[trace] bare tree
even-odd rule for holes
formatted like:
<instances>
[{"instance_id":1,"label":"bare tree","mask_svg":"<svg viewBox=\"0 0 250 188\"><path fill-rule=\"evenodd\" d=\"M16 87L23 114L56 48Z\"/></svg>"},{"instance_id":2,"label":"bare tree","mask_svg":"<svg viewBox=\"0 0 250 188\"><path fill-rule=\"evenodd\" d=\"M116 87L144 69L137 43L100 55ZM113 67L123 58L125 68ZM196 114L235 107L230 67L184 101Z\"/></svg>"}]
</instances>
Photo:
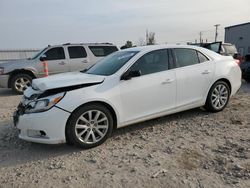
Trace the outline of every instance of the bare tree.
<instances>
[{"instance_id":1,"label":"bare tree","mask_svg":"<svg viewBox=\"0 0 250 188\"><path fill-rule=\"evenodd\" d=\"M147 36L147 45L152 45L156 44L155 35L155 33L154 32L150 32Z\"/></svg>"},{"instance_id":2,"label":"bare tree","mask_svg":"<svg viewBox=\"0 0 250 188\"><path fill-rule=\"evenodd\" d=\"M121 49L124 49L133 47L133 45L132 41L127 41L124 46L121 47Z\"/></svg>"}]
</instances>

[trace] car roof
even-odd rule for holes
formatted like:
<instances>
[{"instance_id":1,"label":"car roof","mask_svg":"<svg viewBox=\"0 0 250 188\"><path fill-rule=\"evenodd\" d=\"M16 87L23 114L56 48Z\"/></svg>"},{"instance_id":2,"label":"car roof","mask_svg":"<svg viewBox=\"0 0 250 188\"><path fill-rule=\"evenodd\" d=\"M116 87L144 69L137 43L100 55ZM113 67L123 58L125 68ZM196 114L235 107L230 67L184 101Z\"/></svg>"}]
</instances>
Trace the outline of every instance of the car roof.
<instances>
[{"instance_id":1,"label":"car roof","mask_svg":"<svg viewBox=\"0 0 250 188\"><path fill-rule=\"evenodd\" d=\"M71 46L81 45L86 46L117 46L111 43L64 43L66 44L52 45L48 45L49 48L54 47Z\"/></svg>"},{"instance_id":2,"label":"car roof","mask_svg":"<svg viewBox=\"0 0 250 188\"><path fill-rule=\"evenodd\" d=\"M129 48L123 50L126 51L149 51L153 50L162 49L167 48L165 49L172 48L183 48L194 49L198 50L205 49L197 46L185 45L169 44L165 44L163 45L152 45L144 46Z\"/></svg>"},{"instance_id":3,"label":"car roof","mask_svg":"<svg viewBox=\"0 0 250 188\"><path fill-rule=\"evenodd\" d=\"M144 46L129 48L122 50L123 51L137 51L146 53L155 50L165 49L174 48L181 48L192 49L197 50L205 54L211 58L214 59L221 59L222 56L221 55L214 52L205 48L197 46L190 45L186 45L180 44L181 45L175 44L166 44L162 45L152 45Z\"/></svg>"}]
</instances>

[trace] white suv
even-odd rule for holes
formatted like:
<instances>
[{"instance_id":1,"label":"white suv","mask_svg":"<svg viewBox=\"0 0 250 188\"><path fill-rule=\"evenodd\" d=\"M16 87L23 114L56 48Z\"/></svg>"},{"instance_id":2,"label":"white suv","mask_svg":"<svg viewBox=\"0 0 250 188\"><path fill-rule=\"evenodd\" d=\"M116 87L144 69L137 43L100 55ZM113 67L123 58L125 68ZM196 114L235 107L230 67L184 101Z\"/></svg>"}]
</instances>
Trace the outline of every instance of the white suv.
<instances>
[{"instance_id":1,"label":"white suv","mask_svg":"<svg viewBox=\"0 0 250 188\"><path fill-rule=\"evenodd\" d=\"M37 53L33 58L11 61L0 64L0 87L10 88L17 93L22 94L27 87L31 85L32 79L36 78L45 77L44 69L40 59L45 56L48 63L48 67L49 75L61 73L65 72L78 71L85 69L93 65L100 59L118 50L118 49L115 45L108 43L96 43L74 44L66 43L68 44L49 46Z\"/></svg>"}]
</instances>

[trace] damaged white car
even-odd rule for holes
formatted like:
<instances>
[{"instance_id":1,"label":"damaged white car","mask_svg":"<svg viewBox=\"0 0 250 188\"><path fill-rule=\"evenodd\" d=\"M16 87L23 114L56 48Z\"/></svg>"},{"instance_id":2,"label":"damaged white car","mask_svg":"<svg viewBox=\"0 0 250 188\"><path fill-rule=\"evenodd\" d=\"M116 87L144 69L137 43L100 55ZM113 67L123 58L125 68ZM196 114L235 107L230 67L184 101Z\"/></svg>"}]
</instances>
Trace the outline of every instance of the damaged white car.
<instances>
[{"instance_id":1,"label":"damaged white car","mask_svg":"<svg viewBox=\"0 0 250 188\"><path fill-rule=\"evenodd\" d=\"M204 106L208 111L215 112L223 110L226 106L231 96L237 92L241 85L241 71L238 65L232 57L225 57L203 48L183 45L175 45L171 46L165 45L163 46L153 46L133 48L113 53L100 61L86 71L62 74L34 80L31 87L25 90L23 98L14 115L14 123L20 131L19 137L25 140L39 143L54 144L65 143L65 142L85 148L90 148L101 144L109 137L114 129L147 120L193 108Z\"/></svg>"}]
</instances>

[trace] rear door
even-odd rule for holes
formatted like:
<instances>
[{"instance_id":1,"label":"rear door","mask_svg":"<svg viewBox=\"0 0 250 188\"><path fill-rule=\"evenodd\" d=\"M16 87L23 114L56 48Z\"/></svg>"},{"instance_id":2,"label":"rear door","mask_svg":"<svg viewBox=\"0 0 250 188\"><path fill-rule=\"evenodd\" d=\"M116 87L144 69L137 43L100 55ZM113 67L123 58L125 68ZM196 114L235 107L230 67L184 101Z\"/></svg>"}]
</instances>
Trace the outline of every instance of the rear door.
<instances>
[{"instance_id":1,"label":"rear door","mask_svg":"<svg viewBox=\"0 0 250 188\"><path fill-rule=\"evenodd\" d=\"M211 85L213 72L213 64L205 55L198 51L192 49L178 48L173 49L176 65L177 90L177 107L183 107L187 105L196 105L202 103L206 97L208 89Z\"/></svg>"},{"instance_id":2,"label":"rear door","mask_svg":"<svg viewBox=\"0 0 250 188\"><path fill-rule=\"evenodd\" d=\"M91 63L89 60L87 53L84 47L79 45L77 47L77 45L75 46L68 46L67 48L69 56L69 63L70 71L80 71L85 69L89 67L90 67Z\"/></svg>"},{"instance_id":3,"label":"rear door","mask_svg":"<svg viewBox=\"0 0 250 188\"><path fill-rule=\"evenodd\" d=\"M48 68L49 74L56 74L60 73L67 72L70 70L69 67L68 62L65 56L65 52L63 47L55 47L48 49L44 54L46 55L48 64Z\"/></svg>"}]
</instances>

